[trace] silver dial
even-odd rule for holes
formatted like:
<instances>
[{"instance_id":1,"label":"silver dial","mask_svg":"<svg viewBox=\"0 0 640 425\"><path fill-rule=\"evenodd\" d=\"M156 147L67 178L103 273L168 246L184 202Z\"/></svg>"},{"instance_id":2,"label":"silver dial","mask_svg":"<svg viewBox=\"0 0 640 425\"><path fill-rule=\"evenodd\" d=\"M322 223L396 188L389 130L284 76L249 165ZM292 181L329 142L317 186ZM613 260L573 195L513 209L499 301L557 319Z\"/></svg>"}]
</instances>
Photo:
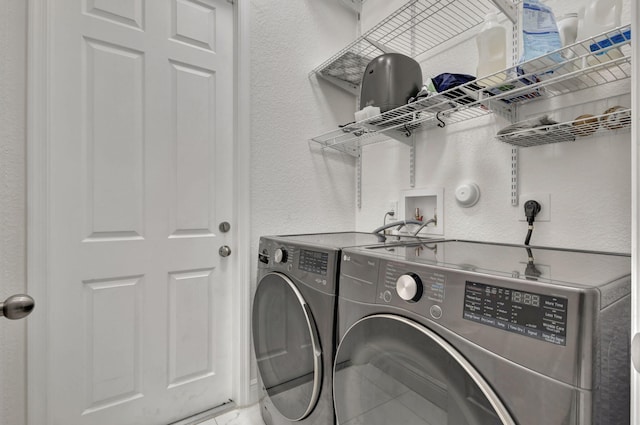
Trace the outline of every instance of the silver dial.
<instances>
[{"instance_id":1,"label":"silver dial","mask_svg":"<svg viewBox=\"0 0 640 425\"><path fill-rule=\"evenodd\" d=\"M279 248L275 250L274 255L274 259L275 263L286 263L288 258L286 249L281 248Z\"/></svg>"},{"instance_id":2,"label":"silver dial","mask_svg":"<svg viewBox=\"0 0 640 425\"><path fill-rule=\"evenodd\" d=\"M404 274L399 277L396 282L396 291L401 298L406 301L418 301L422 294L422 283L420 279L417 275L412 273L407 273L409 274Z\"/></svg>"}]
</instances>

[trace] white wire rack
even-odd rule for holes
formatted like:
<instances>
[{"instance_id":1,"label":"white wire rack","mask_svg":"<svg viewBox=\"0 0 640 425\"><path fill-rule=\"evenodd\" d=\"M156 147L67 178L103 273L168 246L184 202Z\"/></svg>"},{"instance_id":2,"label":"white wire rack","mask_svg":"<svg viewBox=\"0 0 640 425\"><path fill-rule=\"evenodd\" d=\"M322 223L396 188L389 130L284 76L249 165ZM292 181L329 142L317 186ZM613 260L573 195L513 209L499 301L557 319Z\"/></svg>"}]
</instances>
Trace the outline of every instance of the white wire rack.
<instances>
[{"instance_id":1,"label":"white wire rack","mask_svg":"<svg viewBox=\"0 0 640 425\"><path fill-rule=\"evenodd\" d=\"M354 156L359 156L359 148L371 144L387 140L391 137L402 142L409 143L413 132L426 126L433 127L437 122L433 109L426 109L435 107L431 99L426 99L388 111L374 117L357 122L351 123L312 139L325 147L337 149Z\"/></svg>"},{"instance_id":2,"label":"white wire rack","mask_svg":"<svg viewBox=\"0 0 640 425\"><path fill-rule=\"evenodd\" d=\"M391 51L414 57L426 52L433 48L482 23L487 11L496 10L492 0L411 0L346 47L317 67L312 72L322 77L349 85L355 90L360 84L362 76L368 63L377 56Z\"/></svg>"},{"instance_id":3,"label":"white wire rack","mask_svg":"<svg viewBox=\"0 0 640 425\"><path fill-rule=\"evenodd\" d=\"M492 96L506 103L522 103L541 97L548 98L629 78L631 74L630 26L626 25L584 40L521 64L516 67L476 80L475 84L485 87L483 91L485 95Z\"/></svg>"},{"instance_id":4,"label":"white wire rack","mask_svg":"<svg viewBox=\"0 0 640 425\"><path fill-rule=\"evenodd\" d=\"M513 145L521 147L528 147L560 142L570 142L582 140L587 137L616 134L630 131L631 123L631 110L624 108L600 115L584 115L572 121L511 132L507 134L499 134L496 138L501 141Z\"/></svg>"},{"instance_id":5,"label":"white wire rack","mask_svg":"<svg viewBox=\"0 0 640 425\"><path fill-rule=\"evenodd\" d=\"M410 104L402 106L372 118L350 124L311 139L328 148L334 148L355 156L359 155L359 148L365 145L393 138L400 140L418 130L444 124L449 125L475 118L496 111L508 114L521 104L537 99L548 98L623 80L630 80L631 73L630 38L630 26L627 25L585 40L511 68L456 87ZM559 135L563 132L552 132Z\"/></svg>"}]
</instances>

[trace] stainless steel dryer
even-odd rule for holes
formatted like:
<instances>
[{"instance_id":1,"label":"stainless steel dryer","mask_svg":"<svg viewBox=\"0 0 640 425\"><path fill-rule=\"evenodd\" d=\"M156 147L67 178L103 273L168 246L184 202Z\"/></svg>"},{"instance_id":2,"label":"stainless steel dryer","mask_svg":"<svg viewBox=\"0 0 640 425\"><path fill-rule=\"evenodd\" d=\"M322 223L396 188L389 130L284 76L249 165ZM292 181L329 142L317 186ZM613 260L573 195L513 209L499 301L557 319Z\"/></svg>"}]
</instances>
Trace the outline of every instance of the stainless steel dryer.
<instances>
[{"instance_id":1,"label":"stainless steel dryer","mask_svg":"<svg viewBox=\"0 0 640 425\"><path fill-rule=\"evenodd\" d=\"M428 244L412 244L392 249L363 248L345 249L342 255L338 309L339 344L334 365L334 398L338 424L396 425L400 424L423 425L628 425L630 402L630 358L629 354L630 300L630 256L622 255L460 241L445 241Z\"/></svg>"},{"instance_id":2,"label":"stainless steel dryer","mask_svg":"<svg viewBox=\"0 0 640 425\"><path fill-rule=\"evenodd\" d=\"M335 350L335 317L337 281L341 248L362 245L389 245L399 240L395 237L388 239L368 233L339 233L262 237L259 245L258 282L253 305L252 327L254 347L263 391L260 402L263 420L268 425L335 425L335 418L332 401L332 367Z\"/></svg>"}]
</instances>

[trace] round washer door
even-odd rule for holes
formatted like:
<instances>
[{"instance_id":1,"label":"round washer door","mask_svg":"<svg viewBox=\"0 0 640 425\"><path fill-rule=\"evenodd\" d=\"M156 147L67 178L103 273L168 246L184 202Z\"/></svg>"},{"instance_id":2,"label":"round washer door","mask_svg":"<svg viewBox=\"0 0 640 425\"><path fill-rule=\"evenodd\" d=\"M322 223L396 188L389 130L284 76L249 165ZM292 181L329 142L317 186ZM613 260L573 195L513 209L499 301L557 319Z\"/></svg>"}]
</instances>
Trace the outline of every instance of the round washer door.
<instances>
[{"instance_id":1,"label":"round washer door","mask_svg":"<svg viewBox=\"0 0 640 425\"><path fill-rule=\"evenodd\" d=\"M313 409L319 397L322 377L322 357L317 328L310 310L301 293L287 276L279 273L269 273L262 278L258 284L253 305L252 326L254 347L261 379L265 390L274 405L283 416L292 422L304 419Z\"/></svg>"},{"instance_id":2,"label":"round washer door","mask_svg":"<svg viewBox=\"0 0 640 425\"><path fill-rule=\"evenodd\" d=\"M516 424L498 397L482 377L464 357L442 338L420 324L399 316L379 314L367 317L355 323L346 333L339 346L334 367L334 403L339 424L360 423L372 425L393 424L438 425L512 425Z\"/></svg>"}]
</instances>

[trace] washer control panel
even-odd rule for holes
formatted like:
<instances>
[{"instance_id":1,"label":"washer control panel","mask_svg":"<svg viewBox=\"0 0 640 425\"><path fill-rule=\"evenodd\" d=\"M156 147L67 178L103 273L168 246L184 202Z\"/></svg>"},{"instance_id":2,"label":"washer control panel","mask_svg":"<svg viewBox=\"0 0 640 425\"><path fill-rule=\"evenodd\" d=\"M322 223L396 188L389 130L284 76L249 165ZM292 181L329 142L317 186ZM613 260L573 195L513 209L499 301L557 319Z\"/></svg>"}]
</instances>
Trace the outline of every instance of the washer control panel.
<instances>
[{"instance_id":1,"label":"washer control panel","mask_svg":"<svg viewBox=\"0 0 640 425\"><path fill-rule=\"evenodd\" d=\"M420 271L407 271L407 265L393 262L387 262L383 264L384 272L384 287L393 289L402 300L410 302L416 302L424 298L432 302L440 303L444 302L446 281L445 274L434 270L421 269Z\"/></svg>"},{"instance_id":2,"label":"washer control panel","mask_svg":"<svg viewBox=\"0 0 640 425\"><path fill-rule=\"evenodd\" d=\"M465 287L463 318L472 321L496 328L559 345L566 345L568 300L562 297L545 295L521 291L466 280Z\"/></svg>"}]
</instances>

